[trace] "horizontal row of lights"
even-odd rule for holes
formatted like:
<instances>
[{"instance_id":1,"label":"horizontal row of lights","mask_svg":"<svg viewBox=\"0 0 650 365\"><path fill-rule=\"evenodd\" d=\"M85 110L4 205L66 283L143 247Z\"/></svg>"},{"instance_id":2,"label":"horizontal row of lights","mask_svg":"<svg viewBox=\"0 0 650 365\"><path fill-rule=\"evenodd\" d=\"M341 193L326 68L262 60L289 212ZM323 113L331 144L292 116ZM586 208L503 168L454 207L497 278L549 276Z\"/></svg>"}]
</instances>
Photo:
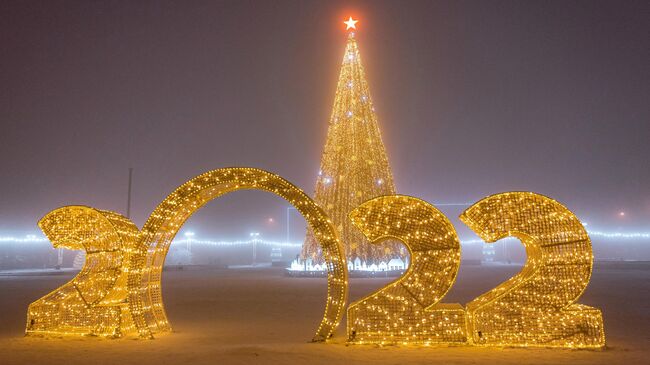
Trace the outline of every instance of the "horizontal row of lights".
<instances>
[{"instance_id":1,"label":"horizontal row of lights","mask_svg":"<svg viewBox=\"0 0 650 365\"><path fill-rule=\"evenodd\" d=\"M302 243L292 243L260 239L256 238L247 240L223 241L219 241L196 239L186 236L187 238L173 241L179 243L186 243L221 246L229 246L244 245L252 243L260 244L278 247L288 247L297 248L302 247ZM588 231L590 236L611 239L650 239L650 232L631 232L627 233L617 232ZM47 238L34 235L27 235L24 237L0 236L0 243L30 243L49 242ZM469 244L484 243L480 239L461 240L461 244Z\"/></svg>"}]
</instances>

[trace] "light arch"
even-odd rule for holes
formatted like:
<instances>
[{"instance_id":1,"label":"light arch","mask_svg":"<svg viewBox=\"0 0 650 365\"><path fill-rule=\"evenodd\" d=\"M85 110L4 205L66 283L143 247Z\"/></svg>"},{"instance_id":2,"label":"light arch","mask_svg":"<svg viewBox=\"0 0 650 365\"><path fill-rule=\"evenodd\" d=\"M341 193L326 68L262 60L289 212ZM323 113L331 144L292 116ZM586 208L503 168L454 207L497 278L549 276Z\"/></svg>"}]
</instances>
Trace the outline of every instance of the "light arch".
<instances>
[{"instance_id":1,"label":"light arch","mask_svg":"<svg viewBox=\"0 0 650 365\"><path fill-rule=\"evenodd\" d=\"M280 176L260 169L236 167L212 170L195 177L179 187L160 203L150 216L141 231L139 243L131 257L128 281L130 310L136 328L141 337L152 337L154 333L166 332L172 330L164 308L161 285L163 265L171 243L177 233L187 219L204 205L222 195L239 190L260 190L270 192L286 200L301 213L316 236L321 245L327 269L328 291L324 316L316 332L313 341L323 341L329 338L339 324L346 305L348 286L347 268L345 256L335 228L323 210L304 192Z\"/></svg>"}]
</instances>

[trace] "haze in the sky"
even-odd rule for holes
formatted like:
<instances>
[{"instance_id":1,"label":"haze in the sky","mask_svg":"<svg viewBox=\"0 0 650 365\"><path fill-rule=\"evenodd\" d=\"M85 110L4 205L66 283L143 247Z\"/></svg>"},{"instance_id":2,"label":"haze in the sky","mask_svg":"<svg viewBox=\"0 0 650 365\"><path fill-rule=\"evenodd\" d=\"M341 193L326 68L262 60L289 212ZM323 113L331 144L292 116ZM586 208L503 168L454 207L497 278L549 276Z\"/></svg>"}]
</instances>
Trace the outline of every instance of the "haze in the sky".
<instances>
[{"instance_id":1,"label":"haze in the sky","mask_svg":"<svg viewBox=\"0 0 650 365\"><path fill-rule=\"evenodd\" d=\"M594 227L612 230L650 230L650 41L650 4L646 1L374 1L370 2L232 1L106 1L2 1L0 9L0 233L37 233L36 221L47 212L62 205L81 204L126 213L128 167L134 167L132 218L140 227L154 207L183 182L207 170L231 166L254 166L278 173L311 194L317 174L346 37L343 21L350 14L359 19L357 38L399 193L417 196L433 203L472 203L489 194L513 190L535 191L558 199ZM239 192L211 203L187 223L204 236L243 237L251 231L262 231L269 238L283 238L286 234L286 202L262 192ZM290 212L299 226L305 222Z\"/></svg>"}]
</instances>

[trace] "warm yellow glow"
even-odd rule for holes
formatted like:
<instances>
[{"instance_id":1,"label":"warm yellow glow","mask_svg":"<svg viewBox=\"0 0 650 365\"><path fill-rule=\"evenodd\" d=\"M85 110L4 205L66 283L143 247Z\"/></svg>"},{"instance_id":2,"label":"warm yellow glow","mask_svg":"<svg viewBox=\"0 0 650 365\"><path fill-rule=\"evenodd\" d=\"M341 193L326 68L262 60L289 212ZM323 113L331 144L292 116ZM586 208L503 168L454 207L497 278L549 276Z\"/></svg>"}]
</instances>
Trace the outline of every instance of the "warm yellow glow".
<instances>
[{"instance_id":1,"label":"warm yellow glow","mask_svg":"<svg viewBox=\"0 0 650 365\"><path fill-rule=\"evenodd\" d=\"M343 22L346 24L346 30L355 29L356 29L356 22L357 24L358 20L352 20L354 19L350 16L348 20Z\"/></svg>"},{"instance_id":2,"label":"warm yellow glow","mask_svg":"<svg viewBox=\"0 0 650 365\"><path fill-rule=\"evenodd\" d=\"M400 344L417 344L464 343L487 346L530 346L584 348L599 348L605 344L602 315L599 309L576 303L588 284L592 269L593 256L590 240L582 224L574 214L555 200L530 192L512 192L493 195L478 202L464 212L459 218L488 243L509 236L520 238L526 249L529 258L520 273L467 304L465 311L459 304L441 304L441 300L453 284L460 264L460 245L455 230L447 218L433 206L416 198L397 195L377 197L360 205L349 214L353 224L377 246L390 239L402 241L410 253L411 263L403 276L379 290L351 304L348 310L348 336L351 343ZM348 282L345 257L334 227L322 209L302 191L277 175L253 168L226 168L205 173L180 186L155 209L141 231L126 218L118 214L82 206L69 206L54 210L40 220L38 224L55 247L86 250L86 261L81 271L75 278L29 306L26 334L118 337L132 333L149 338L155 333L170 330L162 298L162 268L171 242L186 220L206 203L229 192L244 189L257 189L271 192L285 199L302 213L319 243L328 268L328 291L325 313L314 339L322 341L330 337L340 321L346 303Z\"/></svg>"},{"instance_id":3,"label":"warm yellow glow","mask_svg":"<svg viewBox=\"0 0 650 365\"><path fill-rule=\"evenodd\" d=\"M128 219L116 213L80 206L68 206L54 210L41 219L38 224L55 247L86 251L86 260L83 267L77 276L67 283L31 304L28 309L26 333L46 335L89 335L111 337L117 337L134 332L133 322L127 301L128 291L127 284L128 266L131 252L137 244L140 232Z\"/></svg>"},{"instance_id":4,"label":"warm yellow glow","mask_svg":"<svg viewBox=\"0 0 650 365\"><path fill-rule=\"evenodd\" d=\"M465 310L458 304L441 304L440 301L454 283L460 264L460 243L452 223L433 206L419 199L406 196L393 195L375 198L363 204L350 213L350 219L373 243L378 244L389 238L400 240L409 249L411 262L406 273L401 277L372 294L350 304L347 317L349 341L354 343L409 344L462 343L467 341L465 326Z\"/></svg>"},{"instance_id":5,"label":"warm yellow glow","mask_svg":"<svg viewBox=\"0 0 650 365\"><path fill-rule=\"evenodd\" d=\"M599 309L576 303L588 284L592 270L593 255L590 238L578 218L565 207L553 199L531 192L511 192L490 196L476 203L459 216L471 229L487 242L493 242L508 236L516 237L524 244L528 258L521 272L492 290L484 294L467 304L468 334L476 345L566 347L584 348L605 346L605 339L602 316Z\"/></svg>"},{"instance_id":6,"label":"warm yellow glow","mask_svg":"<svg viewBox=\"0 0 650 365\"><path fill-rule=\"evenodd\" d=\"M354 37L348 37L339 77L325 145L321 160L319 175L316 182L314 199L326 212L337 228L344 246L346 256L350 261L358 258L365 262L376 262L387 261L403 254L396 243L386 243L380 246L370 244L365 236L353 226L348 216L351 211L362 203L378 196L395 194L393 178L371 98L357 43ZM320 248L311 231L308 231L302 254L303 258L310 258L320 262Z\"/></svg>"},{"instance_id":7,"label":"warm yellow glow","mask_svg":"<svg viewBox=\"0 0 650 365\"><path fill-rule=\"evenodd\" d=\"M345 257L334 226L322 209L301 190L279 176L262 170L251 168L224 168L199 175L176 189L153 212L140 232L128 219L117 214L84 207L65 207L48 214L39 224L55 246L76 249L85 248L87 253L86 263L80 274L72 281L29 306L27 333L96 335L117 336L136 331L142 337L150 338L155 333L171 330L165 311L162 296L162 270L170 244L186 220L206 203L229 192L245 189L265 190L284 198L303 215L321 248L328 272L328 291L324 316L316 332L315 341L327 340L339 324L346 304L348 283Z\"/></svg>"},{"instance_id":8,"label":"warm yellow glow","mask_svg":"<svg viewBox=\"0 0 650 365\"><path fill-rule=\"evenodd\" d=\"M136 290L130 292L132 311L139 313L139 319L146 322L143 335L148 335L148 331L155 332L170 330L162 299L161 283L163 263L171 242L184 222L197 210L212 199L233 191L245 189L252 189L269 191L283 198L293 205L304 217L320 245L328 270L328 291L325 314L316 334L316 340L324 340L329 338L339 323L347 301L347 277L346 262L335 229L322 209L301 190L279 176L262 170L251 168L226 168L208 172L196 177L179 187L156 208L143 227L142 232L141 249L147 254L142 260L147 263L143 270L133 275L133 286Z\"/></svg>"}]
</instances>

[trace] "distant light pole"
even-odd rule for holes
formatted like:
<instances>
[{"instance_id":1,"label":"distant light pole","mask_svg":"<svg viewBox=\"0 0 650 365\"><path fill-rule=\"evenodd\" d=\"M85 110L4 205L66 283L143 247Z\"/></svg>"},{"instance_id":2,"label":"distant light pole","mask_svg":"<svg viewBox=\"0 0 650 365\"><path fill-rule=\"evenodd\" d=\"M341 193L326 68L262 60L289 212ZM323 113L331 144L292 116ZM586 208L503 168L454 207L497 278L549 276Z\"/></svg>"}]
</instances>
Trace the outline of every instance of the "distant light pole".
<instances>
[{"instance_id":1,"label":"distant light pole","mask_svg":"<svg viewBox=\"0 0 650 365\"><path fill-rule=\"evenodd\" d=\"M190 252L191 254L191 245L193 238L191 238L195 236L195 233L193 232L185 232L184 235L186 238L186 247L189 253Z\"/></svg>"},{"instance_id":2,"label":"distant light pole","mask_svg":"<svg viewBox=\"0 0 650 365\"><path fill-rule=\"evenodd\" d=\"M251 232L250 235L250 237L254 238L252 240L252 245L253 249L252 256L253 265L255 265L256 261L256 249L257 243L259 239L260 233L258 232Z\"/></svg>"},{"instance_id":3,"label":"distant light pole","mask_svg":"<svg viewBox=\"0 0 650 365\"><path fill-rule=\"evenodd\" d=\"M286 212L286 243L290 243L290 210L298 210L294 207L290 206L291 207L287 207Z\"/></svg>"}]
</instances>

